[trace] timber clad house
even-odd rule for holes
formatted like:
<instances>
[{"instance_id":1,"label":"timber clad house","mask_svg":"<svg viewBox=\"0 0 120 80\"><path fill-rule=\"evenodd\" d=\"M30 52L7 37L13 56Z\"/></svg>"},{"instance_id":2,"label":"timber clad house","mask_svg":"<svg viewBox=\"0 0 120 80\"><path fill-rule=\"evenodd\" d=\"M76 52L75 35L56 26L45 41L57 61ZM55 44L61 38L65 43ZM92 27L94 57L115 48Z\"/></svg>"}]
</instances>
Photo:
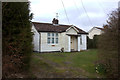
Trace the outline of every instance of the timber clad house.
<instances>
[{"instance_id":1,"label":"timber clad house","mask_svg":"<svg viewBox=\"0 0 120 80\"><path fill-rule=\"evenodd\" d=\"M87 48L87 38L86 40L87 33L84 31L75 26L71 25L66 25L58 24L59 21L58 20L54 18L52 22L53 23L46 23L32 22L32 32L34 33L33 37L34 51L41 52L46 52L61 51L61 50L65 52L78 51L82 50L86 50Z\"/></svg>"}]
</instances>

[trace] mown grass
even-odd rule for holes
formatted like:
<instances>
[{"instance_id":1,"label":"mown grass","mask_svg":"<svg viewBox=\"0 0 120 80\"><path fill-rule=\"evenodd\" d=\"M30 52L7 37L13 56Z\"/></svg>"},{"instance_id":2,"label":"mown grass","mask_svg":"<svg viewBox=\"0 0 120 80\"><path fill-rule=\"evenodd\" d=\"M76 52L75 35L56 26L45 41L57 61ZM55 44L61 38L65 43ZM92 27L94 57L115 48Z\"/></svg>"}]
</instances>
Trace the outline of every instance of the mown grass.
<instances>
[{"instance_id":1,"label":"mown grass","mask_svg":"<svg viewBox=\"0 0 120 80\"><path fill-rule=\"evenodd\" d=\"M32 68L34 71L36 65L37 67L37 71L39 71L39 69L42 69L43 72L47 72L47 74L52 73L49 75L52 75L52 77L56 77L56 75L55 76L51 74L57 74L60 76L58 77L82 77L93 78L102 77L96 73L95 70L95 63L97 60L97 50L93 49L91 50L90 50L79 52L74 52L66 53L68 52L60 53L33 53L32 56L33 56L31 62L32 60ZM69 72L69 76L68 74ZM39 74L38 76L40 76ZM47 77L49 77L48 75Z\"/></svg>"}]
</instances>

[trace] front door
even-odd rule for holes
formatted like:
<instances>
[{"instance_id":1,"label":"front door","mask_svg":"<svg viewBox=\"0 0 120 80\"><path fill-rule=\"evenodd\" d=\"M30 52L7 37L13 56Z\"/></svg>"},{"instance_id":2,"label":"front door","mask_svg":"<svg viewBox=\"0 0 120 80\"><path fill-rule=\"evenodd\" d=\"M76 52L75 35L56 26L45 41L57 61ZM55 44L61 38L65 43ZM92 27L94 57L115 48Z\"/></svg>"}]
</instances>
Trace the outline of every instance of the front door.
<instances>
[{"instance_id":1,"label":"front door","mask_svg":"<svg viewBox=\"0 0 120 80\"><path fill-rule=\"evenodd\" d=\"M71 51L77 51L77 36L71 36Z\"/></svg>"},{"instance_id":2,"label":"front door","mask_svg":"<svg viewBox=\"0 0 120 80\"><path fill-rule=\"evenodd\" d=\"M74 51L74 38L75 37L71 36L71 51Z\"/></svg>"}]
</instances>

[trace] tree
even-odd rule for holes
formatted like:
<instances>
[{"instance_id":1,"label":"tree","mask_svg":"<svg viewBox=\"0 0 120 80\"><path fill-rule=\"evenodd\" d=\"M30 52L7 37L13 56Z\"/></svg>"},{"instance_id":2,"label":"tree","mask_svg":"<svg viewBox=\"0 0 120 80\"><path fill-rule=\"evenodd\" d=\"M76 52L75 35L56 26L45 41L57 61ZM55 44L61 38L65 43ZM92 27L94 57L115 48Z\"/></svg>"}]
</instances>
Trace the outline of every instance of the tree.
<instances>
[{"instance_id":1,"label":"tree","mask_svg":"<svg viewBox=\"0 0 120 80\"><path fill-rule=\"evenodd\" d=\"M98 40L100 35L94 35L93 40L93 48L98 48Z\"/></svg>"},{"instance_id":2,"label":"tree","mask_svg":"<svg viewBox=\"0 0 120 80\"><path fill-rule=\"evenodd\" d=\"M93 39L90 39L87 35L87 49L94 49L98 48L98 40L100 35L94 35Z\"/></svg>"},{"instance_id":3,"label":"tree","mask_svg":"<svg viewBox=\"0 0 120 80\"><path fill-rule=\"evenodd\" d=\"M90 39L87 35L87 49L93 49L93 39Z\"/></svg>"},{"instance_id":4,"label":"tree","mask_svg":"<svg viewBox=\"0 0 120 80\"><path fill-rule=\"evenodd\" d=\"M118 44L119 46L118 41L119 38L120 40L120 34L118 34L118 22L119 24L118 19L118 15L120 15L118 12L118 10L114 11L109 15L109 18L107 22L108 24L108 28L107 26L104 30L104 33L100 36L99 43L99 56L98 54L99 59L99 63L105 66L106 72L106 76L109 78L117 78L119 76L118 73Z\"/></svg>"},{"instance_id":5,"label":"tree","mask_svg":"<svg viewBox=\"0 0 120 80\"><path fill-rule=\"evenodd\" d=\"M21 72L22 72L29 69L29 66L30 56L32 52L32 39L31 26L30 19L32 19L32 17L30 13L29 6L29 2L18 2L20 3L16 2L12 3L11 2L7 3L9 2L6 2L2 3L2 48L3 46L2 50L3 54L2 56L3 66L2 64L3 68L3 77L13 77L11 76L12 74L14 78L15 76L14 74Z\"/></svg>"}]
</instances>

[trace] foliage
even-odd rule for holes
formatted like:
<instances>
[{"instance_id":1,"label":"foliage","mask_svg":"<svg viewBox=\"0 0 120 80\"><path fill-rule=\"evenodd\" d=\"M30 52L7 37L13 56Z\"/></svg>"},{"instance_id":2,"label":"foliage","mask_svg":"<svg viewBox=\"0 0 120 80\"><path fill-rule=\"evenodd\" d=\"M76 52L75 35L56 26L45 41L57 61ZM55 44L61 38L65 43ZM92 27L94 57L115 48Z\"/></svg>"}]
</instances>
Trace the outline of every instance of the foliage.
<instances>
[{"instance_id":1,"label":"foliage","mask_svg":"<svg viewBox=\"0 0 120 80\"><path fill-rule=\"evenodd\" d=\"M98 39L100 35L94 35L93 39L90 39L87 35L87 49L94 49L98 48Z\"/></svg>"},{"instance_id":2,"label":"foliage","mask_svg":"<svg viewBox=\"0 0 120 80\"><path fill-rule=\"evenodd\" d=\"M98 40L100 35L94 35L93 40L93 48L98 48Z\"/></svg>"},{"instance_id":3,"label":"foliage","mask_svg":"<svg viewBox=\"0 0 120 80\"><path fill-rule=\"evenodd\" d=\"M29 69L29 65L30 57L32 50L32 41L31 26L30 19L32 19L32 17L30 13L29 6L29 2L19 2L21 3L16 2L12 3L11 2L7 3L9 2L6 2L2 3L2 24L3 22L2 27L2 48L3 46L2 50L3 54L2 58L3 56L2 62L3 60L3 77L12 77L9 75L13 75L19 72L22 72L23 70L27 70Z\"/></svg>"},{"instance_id":4,"label":"foliage","mask_svg":"<svg viewBox=\"0 0 120 80\"><path fill-rule=\"evenodd\" d=\"M103 64L100 64L96 65L96 72L103 75L107 72L106 71L105 66Z\"/></svg>"},{"instance_id":5,"label":"foliage","mask_svg":"<svg viewBox=\"0 0 120 80\"><path fill-rule=\"evenodd\" d=\"M92 49L93 47L93 40L91 39L87 36L87 49Z\"/></svg>"},{"instance_id":6,"label":"foliage","mask_svg":"<svg viewBox=\"0 0 120 80\"><path fill-rule=\"evenodd\" d=\"M118 10L114 11L111 13L107 22L108 23L108 27L104 29L104 33L100 36L99 43L99 56L98 54L99 58L99 63L104 65L106 69L106 76L110 78L117 78L118 76L118 40L120 37L120 35L118 33L118 11L116 11Z\"/></svg>"}]
</instances>

